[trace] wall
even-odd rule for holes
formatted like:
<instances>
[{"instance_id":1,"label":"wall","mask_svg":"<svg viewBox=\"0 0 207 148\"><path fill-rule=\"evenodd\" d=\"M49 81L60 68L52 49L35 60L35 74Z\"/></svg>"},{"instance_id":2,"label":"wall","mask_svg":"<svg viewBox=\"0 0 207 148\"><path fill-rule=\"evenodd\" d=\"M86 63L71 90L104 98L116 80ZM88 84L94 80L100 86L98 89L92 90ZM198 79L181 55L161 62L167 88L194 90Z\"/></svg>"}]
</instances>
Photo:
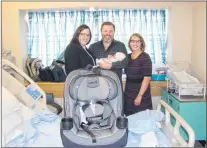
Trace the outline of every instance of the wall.
<instances>
[{"instance_id":1,"label":"wall","mask_svg":"<svg viewBox=\"0 0 207 148\"><path fill-rule=\"evenodd\" d=\"M192 54L191 58L191 62L195 68L198 73L202 75L201 76L205 81L206 79L206 4L205 2L195 3L193 10L194 13L193 18L193 47L191 52Z\"/></svg>"},{"instance_id":2,"label":"wall","mask_svg":"<svg viewBox=\"0 0 207 148\"><path fill-rule=\"evenodd\" d=\"M22 29L20 32L20 28L22 25L19 18L19 11L21 10L34 9L32 10L41 9L55 9L60 8L58 9L75 8L88 8L92 6L102 8L118 8L169 8L171 16L170 22L168 44L168 60L190 61L191 57L192 44L192 22L193 14L192 14L194 2L120 2L109 2L105 3L101 2L89 2L85 3L77 2L2 2L2 36L3 34L2 43L2 47L8 49L12 50L12 52L17 58L17 63L21 69L22 67L23 61L25 54L27 50L23 44L22 38L23 34Z\"/></svg>"}]
</instances>

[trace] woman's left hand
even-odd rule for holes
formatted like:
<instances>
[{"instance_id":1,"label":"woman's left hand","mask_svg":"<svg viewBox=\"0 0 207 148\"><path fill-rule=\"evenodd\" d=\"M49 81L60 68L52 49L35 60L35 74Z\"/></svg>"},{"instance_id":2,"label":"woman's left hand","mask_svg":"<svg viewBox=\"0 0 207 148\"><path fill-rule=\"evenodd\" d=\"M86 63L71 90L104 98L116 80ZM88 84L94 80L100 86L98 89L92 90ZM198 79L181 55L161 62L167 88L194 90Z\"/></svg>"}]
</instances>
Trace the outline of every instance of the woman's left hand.
<instances>
[{"instance_id":1,"label":"woman's left hand","mask_svg":"<svg viewBox=\"0 0 207 148\"><path fill-rule=\"evenodd\" d=\"M142 100L142 96L140 96L136 97L136 99L134 101L135 106L136 105L140 105Z\"/></svg>"}]
</instances>

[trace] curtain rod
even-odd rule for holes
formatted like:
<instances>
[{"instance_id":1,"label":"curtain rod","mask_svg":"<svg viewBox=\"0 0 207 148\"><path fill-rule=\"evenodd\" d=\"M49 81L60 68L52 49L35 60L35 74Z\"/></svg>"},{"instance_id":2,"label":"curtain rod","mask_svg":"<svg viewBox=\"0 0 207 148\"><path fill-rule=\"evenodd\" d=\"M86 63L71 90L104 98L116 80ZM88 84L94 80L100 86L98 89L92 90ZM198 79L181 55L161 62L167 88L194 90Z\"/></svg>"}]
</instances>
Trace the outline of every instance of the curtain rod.
<instances>
[{"instance_id":1,"label":"curtain rod","mask_svg":"<svg viewBox=\"0 0 207 148\"><path fill-rule=\"evenodd\" d=\"M98 9L100 10L95 10L91 11L86 9L55 9L57 10L54 9L50 10L52 9L48 10L41 9L35 10L27 10L27 12L63 12L78 11L84 11L89 12L104 11L113 11L120 10L118 11L122 10L120 11L125 10L169 10L167 9L143 9L145 8L141 9L136 9L132 8L134 9L100 9L102 10Z\"/></svg>"}]
</instances>

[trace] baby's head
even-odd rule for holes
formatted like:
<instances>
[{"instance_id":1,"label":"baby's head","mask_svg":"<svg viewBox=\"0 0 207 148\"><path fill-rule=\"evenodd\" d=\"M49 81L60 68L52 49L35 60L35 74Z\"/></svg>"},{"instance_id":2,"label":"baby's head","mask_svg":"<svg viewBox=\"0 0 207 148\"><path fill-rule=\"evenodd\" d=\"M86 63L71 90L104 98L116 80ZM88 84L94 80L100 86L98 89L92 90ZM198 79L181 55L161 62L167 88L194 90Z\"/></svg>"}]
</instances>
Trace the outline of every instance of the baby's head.
<instances>
[{"instance_id":1,"label":"baby's head","mask_svg":"<svg viewBox=\"0 0 207 148\"><path fill-rule=\"evenodd\" d=\"M124 54L120 52L115 53L117 54L112 55L108 55L108 57L106 58L102 58L98 60L97 59L97 64L101 63L102 62L106 62L111 63L119 61L121 61L126 57L125 54Z\"/></svg>"},{"instance_id":2,"label":"baby's head","mask_svg":"<svg viewBox=\"0 0 207 148\"><path fill-rule=\"evenodd\" d=\"M125 54L121 52L117 52L114 56L114 58L118 61L122 61L125 57L126 59L126 55Z\"/></svg>"}]
</instances>

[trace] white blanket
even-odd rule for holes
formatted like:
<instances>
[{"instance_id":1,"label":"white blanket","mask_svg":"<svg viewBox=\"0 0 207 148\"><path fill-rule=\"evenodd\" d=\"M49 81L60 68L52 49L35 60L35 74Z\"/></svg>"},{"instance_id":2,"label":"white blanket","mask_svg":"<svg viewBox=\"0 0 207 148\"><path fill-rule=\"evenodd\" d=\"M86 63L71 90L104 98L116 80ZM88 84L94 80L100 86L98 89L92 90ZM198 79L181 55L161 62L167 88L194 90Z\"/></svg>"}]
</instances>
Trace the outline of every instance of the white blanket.
<instances>
[{"instance_id":1,"label":"white blanket","mask_svg":"<svg viewBox=\"0 0 207 148\"><path fill-rule=\"evenodd\" d=\"M139 147L158 147L159 146L158 141L156 135L154 131L149 131L151 132L148 132L142 135L141 138L141 142L139 143Z\"/></svg>"},{"instance_id":2,"label":"white blanket","mask_svg":"<svg viewBox=\"0 0 207 148\"><path fill-rule=\"evenodd\" d=\"M188 83L199 84L200 83L198 79L190 75L185 71L181 71L179 72L173 72L173 73L178 81L182 83Z\"/></svg>"},{"instance_id":3,"label":"white blanket","mask_svg":"<svg viewBox=\"0 0 207 148\"><path fill-rule=\"evenodd\" d=\"M20 134L16 137L10 141L5 145L8 147L45 147L43 146L50 147L62 147L62 143L60 135L60 117L55 114L48 111L42 110L41 111L34 115L30 120L25 123L25 128L24 133Z\"/></svg>"},{"instance_id":4,"label":"white blanket","mask_svg":"<svg viewBox=\"0 0 207 148\"><path fill-rule=\"evenodd\" d=\"M170 142L161 130L159 125L158 123L164 119L164 115L162 112L155 110L146 110L129 116L128 117L127 116L129 125L128 126L129 131L128 136L128 142L126 147L139 147L137 146L144 147L169 147L171 146Z\"/></svg>"},{"instance_id":5,"label":"white blanket","mask_svg":"<svg viewBox=\"0 0 207 148\"><path fill-rule=\"evenodd\" d=\"M50 112L48 112L43 110L33 116L32 117L29 121L25 123L26 127L25 131L6 144L7 147L63 147L62 142L60 135L60 117ZM166 137L156 125L156 123L149 123L152 122L161 121L164 115L160 112L147 110L133 115L129 118L129 126L128 141L126 147L138 147L139 145L144 146L150 146L152 147L157 145L157 144L162 147L169 147L171 146L169 141ZM139 124L138 129L132 128L130 127L135 127L133 124L137 119L137 121L142 120L142 124ZM147 139L151 139L151 140L150 144L149 141L147 144Z\"/></svg>"}]
</instances>

